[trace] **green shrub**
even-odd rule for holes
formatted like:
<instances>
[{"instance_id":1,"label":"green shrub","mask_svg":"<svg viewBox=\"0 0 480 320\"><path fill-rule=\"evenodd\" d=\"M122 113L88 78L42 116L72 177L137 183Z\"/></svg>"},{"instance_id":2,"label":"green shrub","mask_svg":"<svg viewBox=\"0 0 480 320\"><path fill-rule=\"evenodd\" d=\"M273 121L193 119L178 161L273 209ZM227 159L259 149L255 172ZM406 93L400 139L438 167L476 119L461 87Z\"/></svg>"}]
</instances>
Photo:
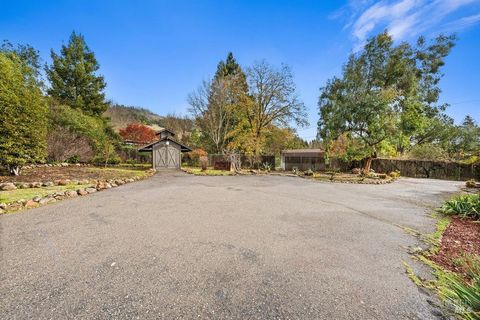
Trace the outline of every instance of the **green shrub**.
<instances>
[{"instance_id":1,"label":"green shrub","mask_svg":"<svg viewBox=\"0 0 480 320\"><path fill-rule=\"evenodd\" d=\"M309 169L303 173L305 174L303 175L308 176L313 176L314 174L314 172L310 169Z\"/></svg>"},{"instance_id":2,"label":"green shrub","mask_svg":"<svg viewBox=\"0 0 480 320\"><path fill-rule=\"evenodd\" d=\"M270 172L271 170L271 166L268 162L264 162L262 165L262 169L265 171Z\"/></svg>"},{"instance_id":3,"label":"green shrub","mask_svg":"<svg viewBox=\"0 0 480 320\"><path fill-rule=\"evenodd\" d=\"M80 162L80 158L79 155L74 155L72 156L67 159L66 158L66 162L71 163L78 163Z\"/></svg>"},{"instance_id":4,"label":"green shrub","mask_svg":"<svg viewBox=\"0 0 480 320\"><path fill-rule=\"evenodd\" d=\"M427 143L425 144L418 144L413 147L408 154L408 158L419 160L448 160L448 155L446 151L440 146L433 144Z\"/></svg>"},{"instance_id":5,"label":"green shrub","mask_svg":"<svg viewBox=\"0 0 480 320\"><path fill-rule=\"evenodd\" d=\"M465 217L471 217L477 220L480 220L480 194L470 194L468 195L462 195L447 201L444 204L441 208L440 211L447 214L459 215Z\"/></svg>"},{"instance_id":6,"label":"green shrub","mask_svg":"<svg viewBox=\"0 0 480 320\"><path fill-rule=\"evenodd\" d=\"M98 155L92 159L92 161L95 165L99 165L99 166L108 164L109 165L115 165L120 163L121 161L120 157L116 156L118 155L112 155L111 158L110 156L106 162L104 156Z\"/></svg>"},{"instance_id":7,"label":"green shrub","mask_svg":"<svg viewBox=\"0 0 480 320\"><path fill-rule=\"evenodd\" d=\"M476 187L476 183L474 179L473 179L466 181L466 187L469 188L474 188Z\"/></svg>"},{"instance_id":8,"label":"green shrub","mask_svg":"<svg viewBox=\"0 0 480 320\"><path fill-rule=\"evenodd\" d=\"M444 286L440 292L441 297L452 307L456 315L463 319L473 320L476 319L480 319L480 258L477 256L466 256L461 259L460 263L465 270L469 280L468 282L453 273L445 273L442 278Z\"/></svg>"},{"instance_id":9,"label":"green shrub","mask_svg":"<svg viewBox=\"0 0 480 320\"><path fill-rule=\"evenodd\" d=\"M390 177L394 179L396 179L400 177L400 171L393 171L389 173Z\"/></svg>"}]
</instances>

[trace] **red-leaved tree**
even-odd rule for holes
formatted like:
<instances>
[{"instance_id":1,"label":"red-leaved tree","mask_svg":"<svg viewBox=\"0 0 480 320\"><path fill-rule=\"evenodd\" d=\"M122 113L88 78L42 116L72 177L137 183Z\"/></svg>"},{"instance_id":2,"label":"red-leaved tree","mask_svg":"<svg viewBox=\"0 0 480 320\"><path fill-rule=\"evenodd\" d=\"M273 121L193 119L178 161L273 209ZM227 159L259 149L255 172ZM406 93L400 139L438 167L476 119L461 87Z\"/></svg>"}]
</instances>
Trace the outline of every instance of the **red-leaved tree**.
<instances>
[{"instance_id":1,"label":"red-leaved tree","mask_svg":"<svg viewBox=\"0 0 480 320\"><path fill-rule=\"evenodd\" d=\"M129 140L134 142L143 144L151 142L156 139L155 131L151 128L142 124L136 123L128 124L126 128L120 129L119 133L124 140Z\"/></svg>"}]
</instances>

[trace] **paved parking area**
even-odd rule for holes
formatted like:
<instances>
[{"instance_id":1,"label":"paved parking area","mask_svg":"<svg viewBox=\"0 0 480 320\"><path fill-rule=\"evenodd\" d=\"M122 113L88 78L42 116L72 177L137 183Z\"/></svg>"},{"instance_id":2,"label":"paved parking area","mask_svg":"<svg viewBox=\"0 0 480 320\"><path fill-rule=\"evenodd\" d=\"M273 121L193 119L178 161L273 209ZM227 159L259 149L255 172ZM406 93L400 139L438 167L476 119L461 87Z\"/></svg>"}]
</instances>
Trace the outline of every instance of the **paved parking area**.
<instances>
[{"instance_id":1,"label":"paved parking area","mask_svg":"<svg viewBox=\"0 0 480 320\"><path fill-rule=\"evenodd\" d=\"M401 225L425 232L433 231L435 221L426 214L445 197L458 190L460 183L434 180L403 179L385 186L323 183L296 178L269 176L199 177L176 173L156 175L149 180L19 213L0 216L1 265L0 280L0 319L194 319L436 319L436 311L427 301L432 298L418 289L407 277L402 262L409 259L406 247L416 244L417 239L405 233Z\"/></svg>"}]
</instances>

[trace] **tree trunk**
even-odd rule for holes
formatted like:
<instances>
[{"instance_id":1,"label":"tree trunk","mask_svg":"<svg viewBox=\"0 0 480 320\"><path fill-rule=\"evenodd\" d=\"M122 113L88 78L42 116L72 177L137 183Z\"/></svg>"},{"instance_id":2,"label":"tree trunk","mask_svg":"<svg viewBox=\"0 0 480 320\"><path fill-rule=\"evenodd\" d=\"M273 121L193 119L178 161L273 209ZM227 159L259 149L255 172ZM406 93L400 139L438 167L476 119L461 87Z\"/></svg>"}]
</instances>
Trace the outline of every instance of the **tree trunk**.
<instances>
[{"instance_id":1,"label":"tree trunk","mask_svg":"<svg viewBox=\"0 0 480 320\"><path fill-rule=\"evenodd\" d=\"M363 170L364 175L368 175L370 173L371 165L373 158L373 156L372 158L371 156L367 158L366 163Z\"/></svg>"},{"instance_id":2,"label":"tree trunk","mask_svg":"<svg viewBox=\"0 0 480 320\"><path fill-rule=\"evenodd\" d=\"M20 174L20 167L18 166L10 166L9 164L8 169L8 170L11 176L12 175L19 176Z\"/></svg>"}]
</instances>

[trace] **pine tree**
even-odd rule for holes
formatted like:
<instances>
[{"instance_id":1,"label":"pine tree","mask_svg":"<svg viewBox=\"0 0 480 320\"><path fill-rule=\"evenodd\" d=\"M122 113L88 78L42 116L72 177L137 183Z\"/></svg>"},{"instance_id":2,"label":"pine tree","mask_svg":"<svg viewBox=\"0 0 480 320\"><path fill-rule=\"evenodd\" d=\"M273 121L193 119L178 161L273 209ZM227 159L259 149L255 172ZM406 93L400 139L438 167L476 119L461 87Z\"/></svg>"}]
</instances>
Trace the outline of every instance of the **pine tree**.
<instances>
[{"instance_id":1,"label":"pine tree","mask_svg":"<svg viewBox=\"0 0 480 320\"><path fill-rule=\"evenodd\" d=\"M9 170L11 174L18 175L22 166L29 163L42 162L45 158L46 152L47 114L48 110L46 102L38 85L34 77L31 76L34 72L24 63L20 57L13 53L8 54L4 52L0 52L0 113L2 116L0 123L0 164L5 165Z\"/></svg>"},{"instance_id":2,"label":"pine tree","mask_svg":"<svg viewBox=\"0 0 480 320\"><path fill-rule=\"evenodd\" d=\"M89 115L100 116L106 111L107 107L104 90L106 86L103 76L97 74L99 65L93 53L86 44L83 36L74 32L71 35L67 46L63 45L59 55L51 50L52 65L46 67L46 71L51 87L48 91L49 94L60 102L82 110Z\"/></svg>"},{"instance_id":3,"label":"pine tree","mask_svg":"<svg viewBox=\"0 0 480 320\"><path fill-rule=\"evenodd\" d=\"M248 90L248 86L246 80L246 76L241 67L237 62L234 57L232 52L229 52L225 61L220 61L217 66L217 70L214 76L214 80L218 80L224 78L229 78L227 77L235 78L235 82L237 86L240 86L241 90L246 94Z\"/></svg>"}]
</instances>

